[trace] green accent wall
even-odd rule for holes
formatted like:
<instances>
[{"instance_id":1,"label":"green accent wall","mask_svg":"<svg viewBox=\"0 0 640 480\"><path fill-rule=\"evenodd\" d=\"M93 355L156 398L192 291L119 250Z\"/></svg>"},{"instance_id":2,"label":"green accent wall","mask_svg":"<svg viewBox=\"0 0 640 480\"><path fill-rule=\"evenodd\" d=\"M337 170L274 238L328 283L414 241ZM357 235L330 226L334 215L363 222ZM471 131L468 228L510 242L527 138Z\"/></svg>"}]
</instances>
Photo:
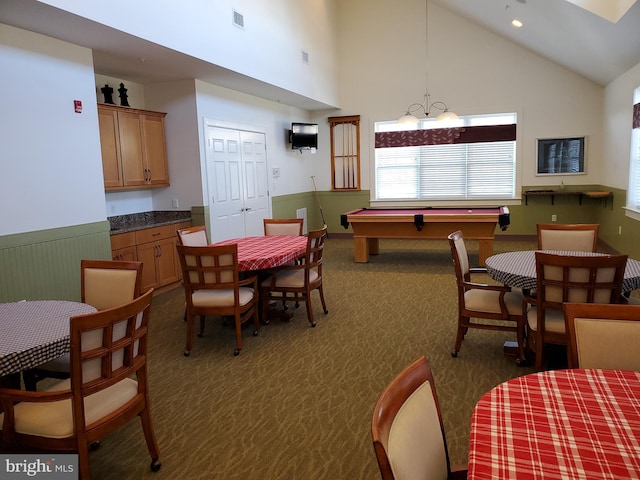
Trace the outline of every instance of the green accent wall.
<instances>
[{"instance_id":1,"label":"green accent wall","mask_svg":"<svg viewBox=\"0 0 640 480\"><path fill-rule=\"evenodd\" d=\"M557 215L556 223L598 223L600 227L599 234L600 240L616 251L626 253L632 258L640 259L640 243L634 240L640 237L640 223L626 216L624 209L626 202L626 190L597 185L573 185L564 187L568 191L611 191L614 197L606 199L582 197L581 203L578 195L555 196L552 203L551 196L530 196L526 205L524 196L520 205L509 205L511 224L506 231L496 230L496 236L536 236L536 223L552 223L552 215ZM323 191L273 197L273 217L278 218L295 217L295 209L305 207L308 211L308 223L310 229L319 228L322 224L318 202L320 202L330 234L352 234L351 228L345 230L340 224L340 215L354 209L369 206L370 192L366 190L345 192ZM540 188L540 186L523 186L523 190ZM560 189L559 185L544 188ZM621 225L623 234L618 233Z\"/></svg>"},{"instance_id":2,"label":"green accent wall","mask_svg":"<svg viewBox=\"0 0 640 480\"><path fill-rule=\"evenodd\" d=\"M110 230L109 222L105 220L101 222L4 236L0 236L0 302L50 299L80 301L80 260L85 259L111 259Z\"/></svg>"},{"instance_id":3,"label":"green accent wall","mask_svg":"<svg viewBox=\"0 0 640 480\"><path fill-rule=\"evenodd\" d=\"M272 212L274 218L294 218L298 208L307 208L307 222L309 230L323 228L322 213L329 233L352 233L352 229L346 230L340 225L340 215L348 211L369 205L369 190L365 191L354 191L342 192L322 191L272 197Z\"/></svg>"}]
</instances>

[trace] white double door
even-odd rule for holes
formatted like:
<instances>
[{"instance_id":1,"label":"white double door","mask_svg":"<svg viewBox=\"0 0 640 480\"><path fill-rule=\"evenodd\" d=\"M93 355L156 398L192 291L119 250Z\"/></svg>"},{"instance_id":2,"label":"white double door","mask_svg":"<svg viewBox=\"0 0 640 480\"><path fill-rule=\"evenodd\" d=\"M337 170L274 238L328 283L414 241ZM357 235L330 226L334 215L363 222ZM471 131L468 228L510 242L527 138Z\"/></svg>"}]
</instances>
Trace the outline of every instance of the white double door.
<instances>
[{"instance_id":1,"label":"white double door","mask_svg":"<svg viewBox=\"0 0 640 480\"><path fill-rule=\"evenodd\" d=\"M209 199L211 242L241 237L263 235L263 219L270 216L270 201L268 193L265 134L261 133L213 126L208 125L207 130L207 140L206 165Z\"/></svg>"}]
</instances>

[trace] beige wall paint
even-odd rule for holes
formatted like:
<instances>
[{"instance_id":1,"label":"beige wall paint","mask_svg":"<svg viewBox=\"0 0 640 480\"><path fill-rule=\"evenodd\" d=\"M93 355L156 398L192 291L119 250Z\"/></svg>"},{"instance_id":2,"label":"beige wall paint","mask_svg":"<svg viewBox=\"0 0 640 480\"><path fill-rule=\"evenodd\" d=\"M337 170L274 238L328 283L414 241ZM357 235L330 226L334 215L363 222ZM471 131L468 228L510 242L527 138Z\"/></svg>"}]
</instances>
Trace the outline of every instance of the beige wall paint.
<instances>
[{"instance_id":1,"label":"beige wall paint","mask_svg":"<svg viewBox=\"0 0 640 480\"><path fill-rule=\"evenodd\" d=\"M523 185L554 185L564 181L565 185L598 184L602 158L602 87L432 3L429 8L428 43L428 84L433 100L445 101L452 110L461 115L507 111L518 111L518 159L521 165L517 181ZM370 189L374 151L372 134L374 121L399 118L410 103L421 101L426 88L425 71L425 25L424 4L423 0L409 0L402 2L402 9L395 3L382 0L352 0L338 3L340 62L339 75L341 115L361 114L362 118L362 182L365 189ZM538 177L535 171L536 138L583 135L589 136L589 154L587 175ZM322 176L324 189L330 184L330 174L325 170ZM326 124L324 136L329 137Z\"/></svg>"}]
</instances>

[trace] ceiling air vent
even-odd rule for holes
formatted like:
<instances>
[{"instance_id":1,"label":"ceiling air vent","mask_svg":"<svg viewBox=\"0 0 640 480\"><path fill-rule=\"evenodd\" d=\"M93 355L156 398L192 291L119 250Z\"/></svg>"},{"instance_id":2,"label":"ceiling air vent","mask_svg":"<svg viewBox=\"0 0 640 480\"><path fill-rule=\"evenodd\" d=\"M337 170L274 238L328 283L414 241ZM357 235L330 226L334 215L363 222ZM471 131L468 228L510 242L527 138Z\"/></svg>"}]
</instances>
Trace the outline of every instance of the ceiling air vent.
<instances>
[{"instance_id":1,"label":"ceiling air vent","mask_svg":"<svg viewBox=\"0 0 640 480\"><path fill-rule=\"evenodd\" d=\"M302 62L306 64L310 63L309 62L309 54L305 51L304 50L301 52L302 56Z\"/></svg>"},{"instance_id":2,"label":"ceiling air vent","mask_svg":"<svg viewBox=\"0 0 640 480\"><path fill-rule=\"evenodd\" d=\"M244 19L243 15L235 10L233 10L233 23L236 27L243 28L244 28Z\"/></svg>"}]
</instances>

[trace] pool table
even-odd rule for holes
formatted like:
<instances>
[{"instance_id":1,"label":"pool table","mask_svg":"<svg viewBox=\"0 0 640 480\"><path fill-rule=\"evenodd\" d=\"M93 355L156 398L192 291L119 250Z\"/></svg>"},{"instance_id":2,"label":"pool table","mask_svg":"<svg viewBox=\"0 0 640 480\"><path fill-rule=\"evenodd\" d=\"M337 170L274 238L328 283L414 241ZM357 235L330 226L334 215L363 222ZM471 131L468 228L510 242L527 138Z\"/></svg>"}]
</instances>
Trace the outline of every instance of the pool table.
<instances>
[{"instance_id":1,"label":"pool table","mask_svg":"<svg viewBox=\"0 0 640 480\"><path fill-rule=\"evenodd\" d=\"M428 207L426 208L395 209L379 208L363 208L351 211L341 215L341 224L346 230L351 224L354 234L354 260L361 263L368 262L369 254L379 254L379 238L400 239L446 239L449 234L460 229L466 239L479 241L479 264L484 267L486 258L493 254L494 232L497 224L504 232L510 223L508 207L486 207L448 208Z\"/></svg>"}]
</instances>

